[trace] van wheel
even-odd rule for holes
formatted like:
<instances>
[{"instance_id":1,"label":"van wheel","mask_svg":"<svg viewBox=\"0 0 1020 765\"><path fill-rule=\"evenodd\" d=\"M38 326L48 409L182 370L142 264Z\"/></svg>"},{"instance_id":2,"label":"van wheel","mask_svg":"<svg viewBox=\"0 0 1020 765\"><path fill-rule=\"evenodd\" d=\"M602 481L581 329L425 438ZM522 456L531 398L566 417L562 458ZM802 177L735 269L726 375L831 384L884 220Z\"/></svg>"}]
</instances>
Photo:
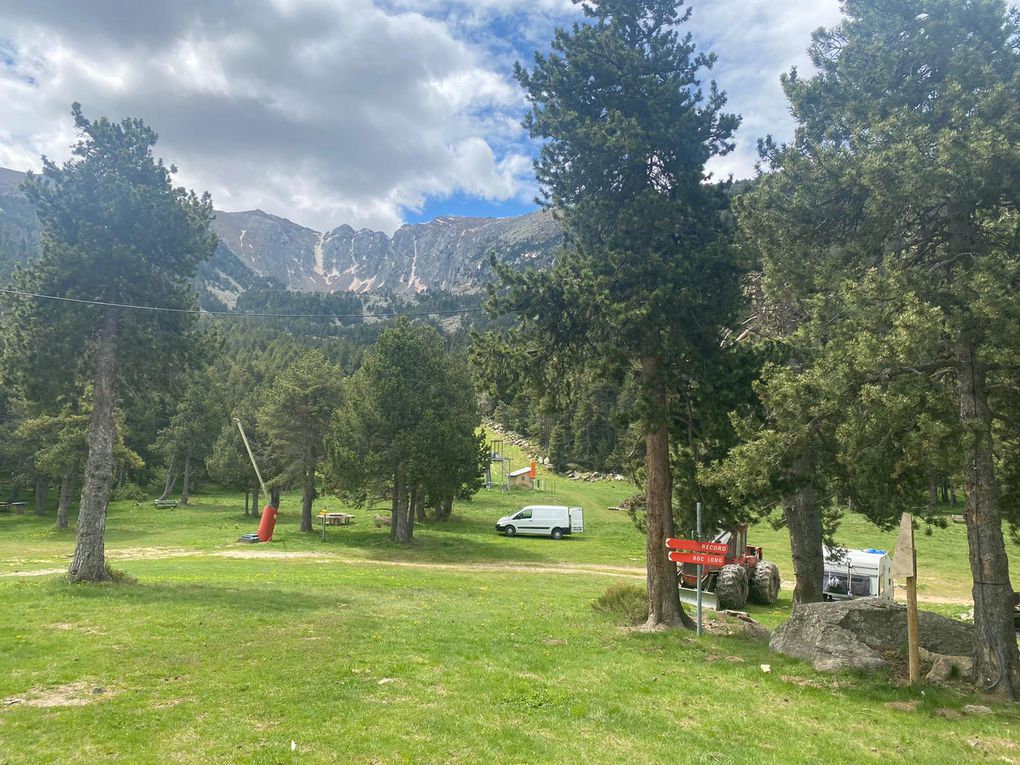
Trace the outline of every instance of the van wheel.
<instances>
[{"instance_id":1,"label":"van wheel","mask_svg":"<svg viewBox=\"0 0 1020 765\"><path fill-rule=\"evenodd\" d=\"M551 533L552 538L556 540L560 540L563 536L563 532L558 528L554 528Z\"/></svg>"},{"instance_id":2,"label":"van wheel","mask_svg":"<svg viewBox=\"0 0 1020 765\"><path fill-rule=\"evenodd\" d=\"M511 537L515 535L516 531L515 527L511 525L506 527L505 532L506 536Z\"/></svg>"}]
</instances>

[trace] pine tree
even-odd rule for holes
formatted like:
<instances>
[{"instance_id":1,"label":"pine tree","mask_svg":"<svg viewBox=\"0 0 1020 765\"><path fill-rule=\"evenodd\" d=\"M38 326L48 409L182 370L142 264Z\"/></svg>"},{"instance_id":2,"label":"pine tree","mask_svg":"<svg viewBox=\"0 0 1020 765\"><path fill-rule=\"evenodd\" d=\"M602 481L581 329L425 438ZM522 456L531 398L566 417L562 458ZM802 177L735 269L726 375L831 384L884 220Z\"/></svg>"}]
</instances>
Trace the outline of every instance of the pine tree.
<instances>
[{"instance_id":1,"label":"pine tree","mask_svg":"<svg viewBox=\"0 0 1020 765\"><path fill-rule=\"evenodd\" d=\"M312 504L316 495L316 473L325 454L324 441L333 415L343 402L342 371L328 362L319 350L307 352L279 374L273 384L265 391L264 400L258 412L258 428L273 453L279 467L271 482L281 487L297 483L302 486L303 494L301 532L312 531Z\"/></svg>"},{"instance_id":2,"label":"pine tree","mask_svg":"<svg viewBox=\"0 0 1020 765\"><path fill-rule=\"evenodd\" d=\"M727 236L722 214L728 203L723 189L706 181L705 162L728 151L739 118L723 112L726 97L711 83L706 94L698 77L713 64L714 56L697 52L690 36L677 31L691 13L675 0L594 0L580 4L588 20L556 33L550 55L537 54L531 72L518 64L516 74L532 107L524 123L534 138L544 141L535 168L545 204L554 210L567 240L551 272L501 273L509 291L494 302L495 308L518 315L526 331L539 338L548 355L582 364L601 361L603 373L620 378L632 370L639 380L640 409L645 445L649 626L691 624L679 604L675 566L666 559L664 541L674 533L669 437L673 393L718 349L722 332L740 299L740 268Z\"/></svg>"},{"instance_id":3,"label":"pine tree","mask_svg":"<svg viewBox=\"0 0 1020 765\"><path fill-rule=\"evenodd\" d=\"M206 369L191 379L182 392L169 422L157 435L153 448L163 457L167 470L164 492L159 499L167 499L175 484L178 476L182 478L181 505L189 504L193 478L196 470L201 468L224 421L222 402L218 400L217 390L212 370Z\"/></svg>"},{"instance_id":4,"label":"pine tree","mask_svg":"<svg viewBox=\"0 0 1020 765\"><path fill-rule=\"evenodd\" d=\"M208 228L212 215L211 199L172 186L173 169L152 157L156 134L136 118L114 123L103 118L89 121L77 103L72 108L80 140L72 147L73 157L61 167L45 160L42 177L30 177L25 188L42 224L40 254L16 280L26 291L58 297L102 302L102 306L25 299L9 317L18 336L18 351L28 386L41 401L77 373L93 378L87 462L70 577L73 582L107 580L104 537L106 510L113 480L116 425L113 406L122 391L159 387L172 368L180 367L190 347L188 332L194 320L189 314L160 311L134 311L120 306L131 304L186 310L196 304L190 281L200 263L213 254L215 238Z\"/></svg>"},{"instance_id":5,"label":"pine tree","mask_svg":"<svg viewBox=\"0 0 1020 765\"><path fill-rule=\"evenodd\" d=\"M447 355L442 337L432 328L401 319L382 332L360 368L347 385L346 400L334 418L328 440L327 478L331 486L361 505L385 498L391 503L391 535L396 542L412 542L416 509L430 498L441 503L479 488L488 457L475 404L475 394L466 367Z\"/></svg>"},{"instance_id":6,"label":"pine tree","mask_svg":"<svg viewBox=\"0 0 1020 765\"><path fill-rule=\"evenodd\" d=\"M1020 456L1009 435L1018 415L1014 384L1020 373L1020 316L1014 291L1020 280L1020 52L1020 26L1002 0L898 0L882 3L848 0L842 26L817 31L810 52L819 74L805 81L794 71L782 80L799 128L790 147L765 146L779 171L765 177L745 208L744 220L762 245L765 283L801 296L797 332L808 335L813 353L801 393L838 426L831 433L848 489L864 507L912 510L925 503L933 475L946 474L953 450L966 487L966 517L975 606L975 679L986 689L1020 699L1020 663L1013 624L1013 593L1002 532L1003 511L1017 513L1016 493L1008 483ZM876 432L884 439L867 447Z\"/></svg>"}]
</instances>

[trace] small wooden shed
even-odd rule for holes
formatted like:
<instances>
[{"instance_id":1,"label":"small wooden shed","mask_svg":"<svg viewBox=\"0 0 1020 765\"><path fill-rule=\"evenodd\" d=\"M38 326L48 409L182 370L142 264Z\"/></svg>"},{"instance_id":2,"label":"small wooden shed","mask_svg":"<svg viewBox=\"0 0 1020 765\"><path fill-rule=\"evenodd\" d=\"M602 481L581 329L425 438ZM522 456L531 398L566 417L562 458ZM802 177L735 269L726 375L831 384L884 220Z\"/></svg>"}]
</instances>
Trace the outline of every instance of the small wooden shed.
<instances>
[{"instance_id":1,"label":"small wooden shed","mask_svg":"<svg viewBox=\"0 0 1020 765\"><path fill-rule=\"evenodd\" d=\"M532 475L532 469L528 466L509 473L509 484L511 489L516 488L523 488L534 489L534 479Z\"/></svg>"}]
</instances>

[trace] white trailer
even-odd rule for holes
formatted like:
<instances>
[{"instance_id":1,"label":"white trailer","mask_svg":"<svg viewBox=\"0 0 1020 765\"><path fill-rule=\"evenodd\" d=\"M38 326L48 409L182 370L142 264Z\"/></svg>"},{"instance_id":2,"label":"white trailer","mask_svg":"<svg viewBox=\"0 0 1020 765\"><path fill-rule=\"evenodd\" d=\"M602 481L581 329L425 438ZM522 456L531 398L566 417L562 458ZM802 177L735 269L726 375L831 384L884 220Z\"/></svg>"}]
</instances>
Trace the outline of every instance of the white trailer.
<instances>
[{"instance_id":1,"label":"white trailer","mask_svg":"<svg viewBox=\"0 0 1020 765\"><path fill-rule=\"evenodd\" d=\"M826 546L823 551L824 557L824 570L823 593L826 600L845 600L863 597L876 597L891 601L895 600L891 575L891 558L885 551L876 549L835 551Z\"/></svg>"},{"instance_id":2,"label":"white trailer","mask_svg":"<svg viewBox=\"0 0 1020 765\"><path fill-rule=\"evenodd\" d=\"M554 539L560 539L564 536L584 532L583 509L579 507L540 505L526 506L516 513L502 517L496 524L496 530L510 537L517 534L528 535L550 536Z\"/></svg>"}]
</instances>

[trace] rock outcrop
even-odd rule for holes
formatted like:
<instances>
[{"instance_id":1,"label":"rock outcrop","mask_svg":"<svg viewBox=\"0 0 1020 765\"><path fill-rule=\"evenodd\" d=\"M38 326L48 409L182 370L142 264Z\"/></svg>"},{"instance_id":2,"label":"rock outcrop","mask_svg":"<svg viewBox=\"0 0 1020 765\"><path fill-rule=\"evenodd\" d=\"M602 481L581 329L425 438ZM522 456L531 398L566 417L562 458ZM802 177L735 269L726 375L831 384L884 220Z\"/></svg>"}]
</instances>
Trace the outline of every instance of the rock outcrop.
<instances>
[{"instance_id":1,"label":"rock outcrop","mask_svg":"<svg viewBox=\"0 0 1020 765\"><path fill-rule=\"evenodd\" d=\"M838 602L795 605L790 618L774 631L770 643L771 650L811 662L816 670L830 672L849 670L875 671L888 669L890 665L881 653L892 650L905 652L907 640L906 606L872 598ZM973 654L973 626L922 610L919 614L919 641L921 648L931 654L946 657L966 657Z\"/></svg>"}]
</instances>

